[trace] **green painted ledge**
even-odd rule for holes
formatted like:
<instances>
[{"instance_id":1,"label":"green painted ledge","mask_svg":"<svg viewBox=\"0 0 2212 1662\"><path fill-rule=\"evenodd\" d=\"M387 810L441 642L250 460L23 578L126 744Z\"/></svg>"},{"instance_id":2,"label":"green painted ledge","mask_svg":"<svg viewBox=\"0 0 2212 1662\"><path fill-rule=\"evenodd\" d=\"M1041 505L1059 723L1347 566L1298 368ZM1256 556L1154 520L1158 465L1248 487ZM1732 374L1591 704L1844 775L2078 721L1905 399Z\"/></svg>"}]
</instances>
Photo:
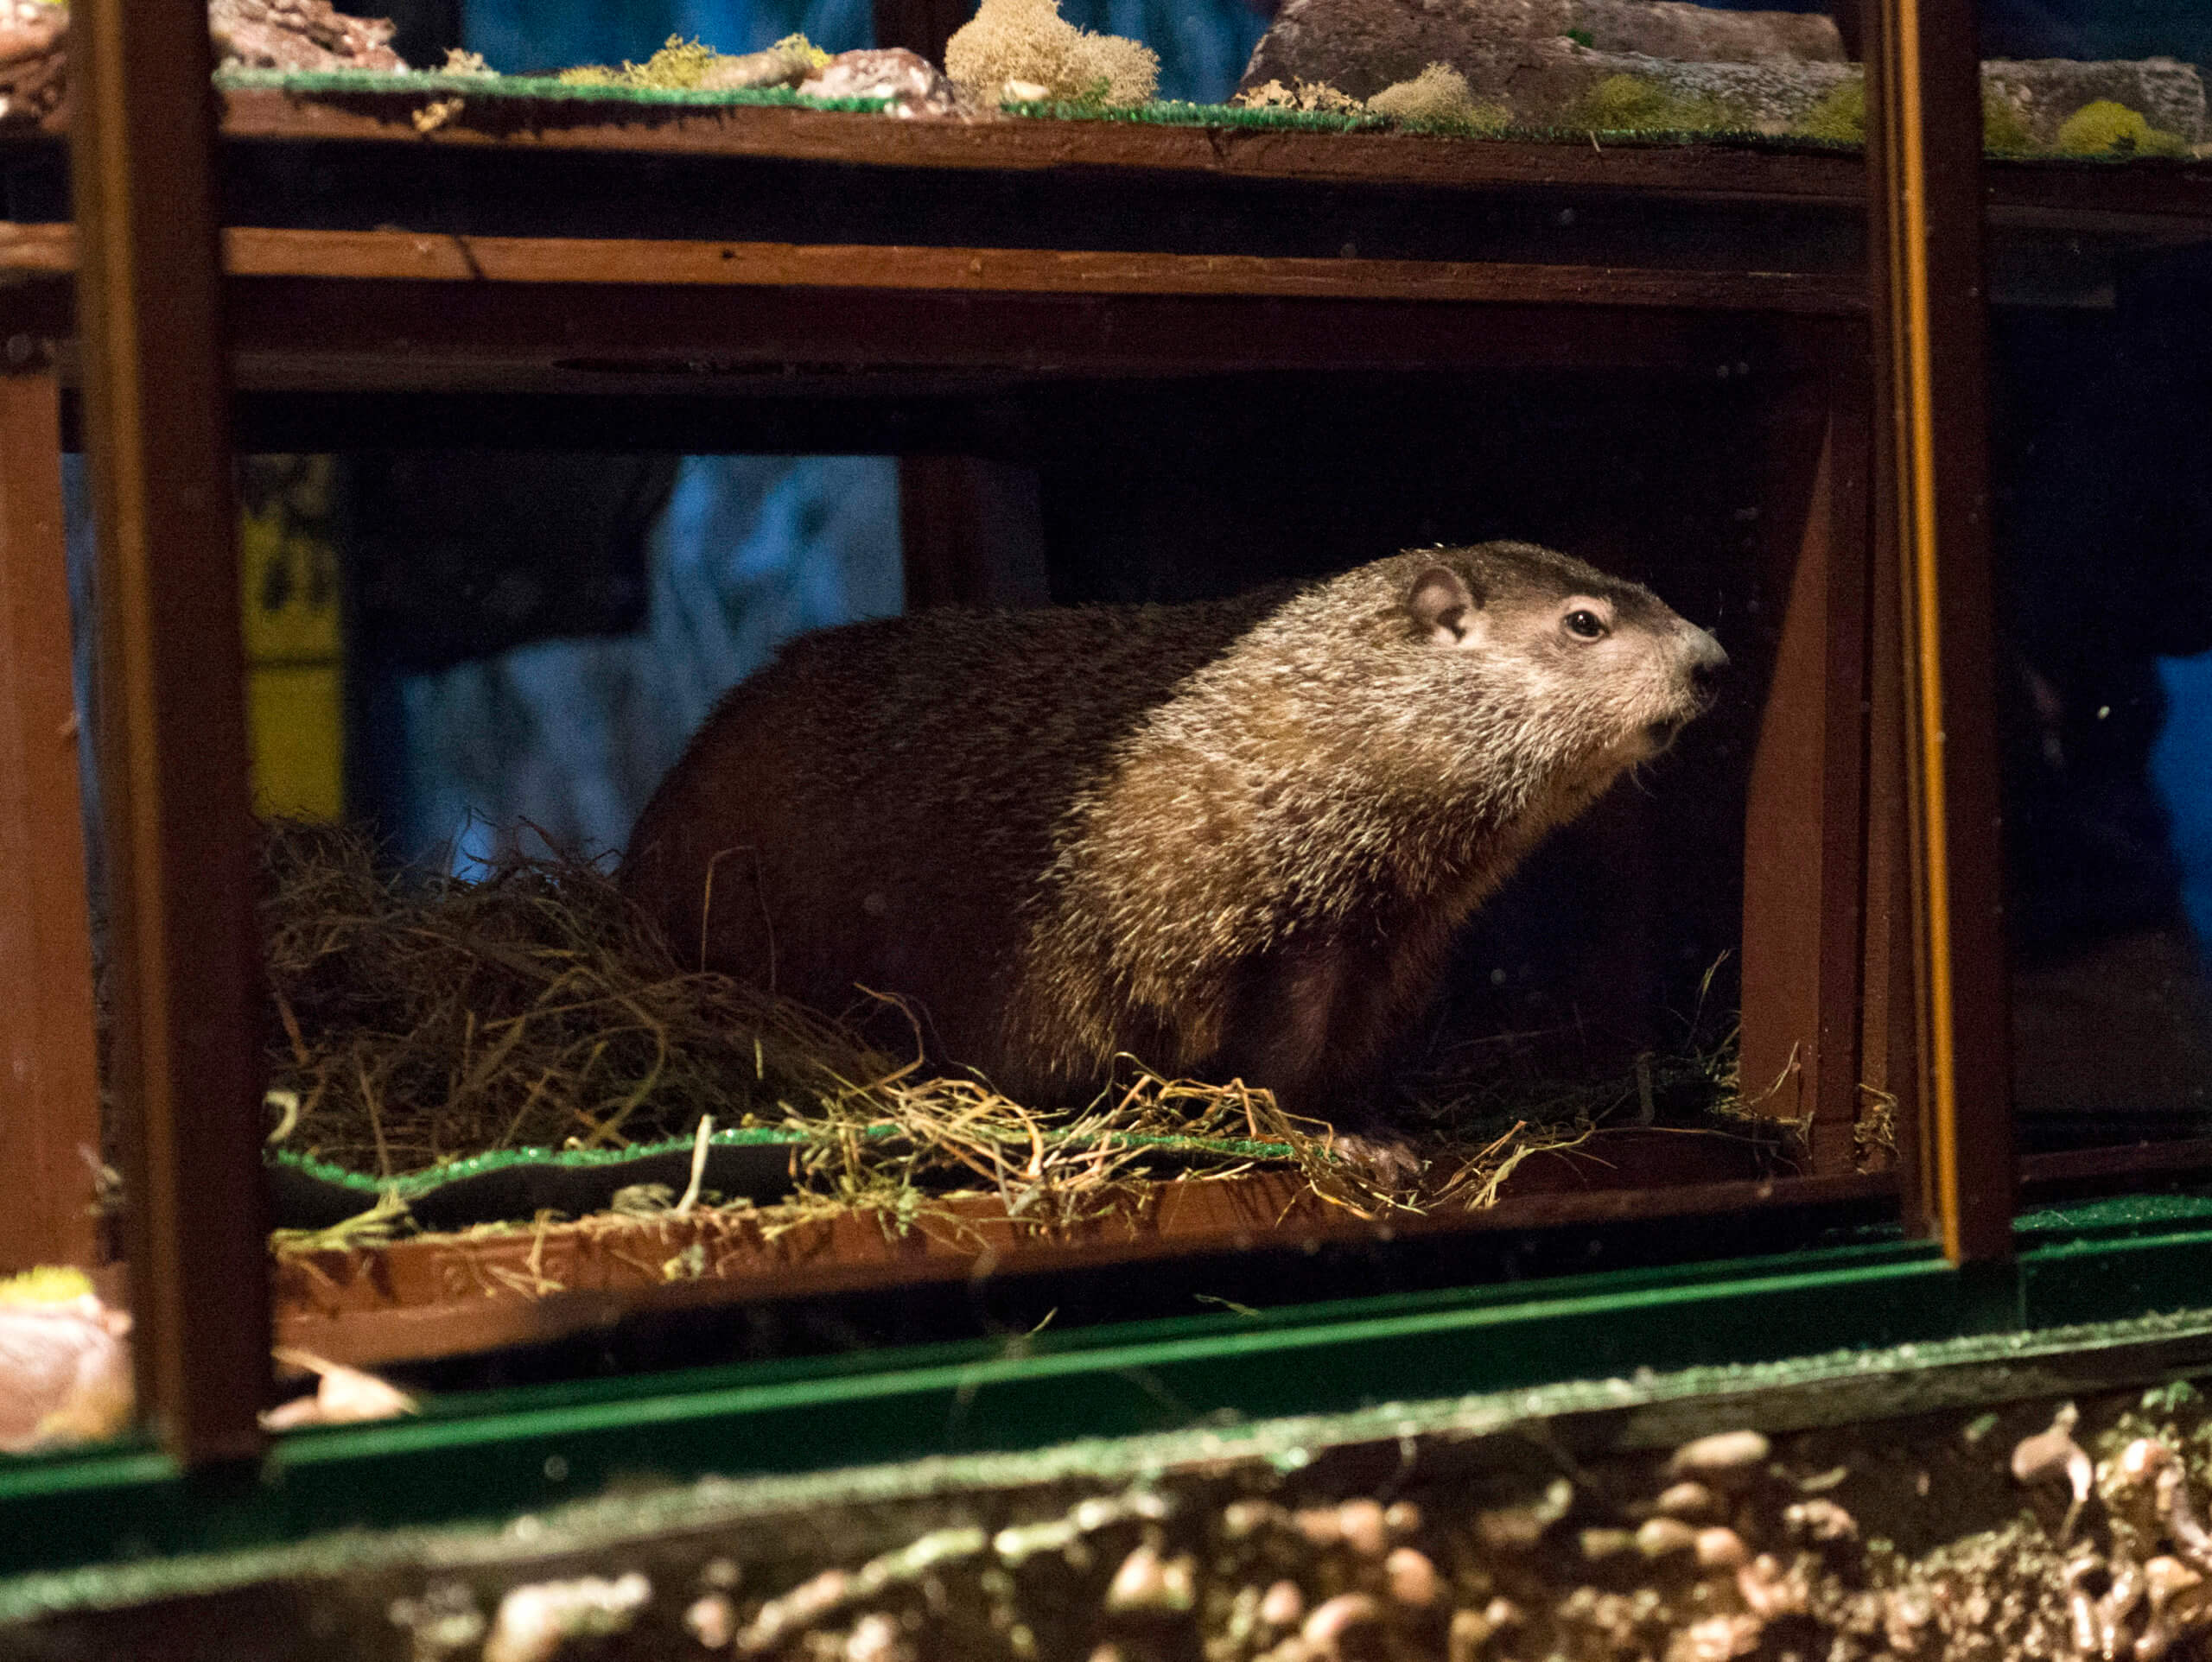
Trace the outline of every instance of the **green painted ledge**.
<instances>
[{"instance_id":1,"label":"green painted ledge","mask_svg":"<svg viewBox=\"0 0 2212 1662\"><path fill-rule=\"evenodd\" d=\"M1233 1428L1293 1417L1382 1412L1386 1405L1520 1392L1637 1393L1657 1376L1775 1364L1857 1354L1887 1376L1957 1363L2159 1340L2202 1349L2197 1370L2212 1369L2212 1199L2156 1196L2024 1218L2016 1263L1961 1274L1919 1244L1880 1240L1683 1269L1644 1270L1237 1315L1215 1314L987 1343L964 1343L444 1399L410 1420L291 1435L258 1468L186 1474L144 1447L0 1462L0 1576L22 1577L134 1562L273 1550L336 1532L480 1524L592 1500L613 1486L632 1494L698 1480L816 1473L944 1456L1017 1454L1091 1441Z\"/></svg>"}]
</instances>

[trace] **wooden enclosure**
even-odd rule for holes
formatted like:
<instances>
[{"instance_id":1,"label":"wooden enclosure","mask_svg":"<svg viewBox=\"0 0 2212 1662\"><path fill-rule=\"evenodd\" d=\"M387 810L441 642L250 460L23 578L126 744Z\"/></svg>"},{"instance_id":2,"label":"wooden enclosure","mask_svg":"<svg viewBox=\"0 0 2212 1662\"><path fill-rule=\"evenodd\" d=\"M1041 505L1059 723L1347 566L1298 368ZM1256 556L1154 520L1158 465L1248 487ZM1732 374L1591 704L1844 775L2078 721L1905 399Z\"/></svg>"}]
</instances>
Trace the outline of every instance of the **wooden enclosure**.
<instances>
[{"instance_id":1,"label":"wooden enclosure","mask_svg":"<svg viewBox=\"0 0 2212 1662\"><path fill-rule=\"evenodd\" d=\"M2212 167L2088 172L2056 164L1981 165L1972 63L1955 17L1880 3L1872 158L1713 148L1646 149L1046 121L944 124L780 108L605 110L476 100L425 135L410 98L207 90L197 0L79 0L73 163L54 134L11 140L10 218L0 238L0 1042L17 1086L0 1150L0 1269L92 1255L87 1211L100 1132L57 479L62 446L81 433L98 481L114 1083L127 1128L130 1257L144 1397L188 1458L251 1448L270 1329L258 1201L260 1129L230 450L315 451L379 443L689 451L868 452L904 457L909 591L916 601L1041 599L1033 530L1005 531L1007 490L1076 491L1082 412L1112 396L1138 401L1163 449L1214 419L1226 379L1263 377L1274 394L1456 378L1634 377L1732 388L1748 444L1725 460L1762 510L1732 578L1772 599L1751 650L1762 688L1742 817L1742 1065L1766 1113L1808 1129L1802 1170L1659 1158L1617 1181L1532 1171L1497 1208L1423 1226L1448 1228L1892 1196L1961 1260L2005 1254L2014 1204L1995 879L1980 335L1982 295L2064 304L2094 291L2113 251L2212 231ZM486 1317L398 1252L276 1290L289 1339L342 1321L352 1356L407 1354L405 1331L518 1335L536 1316ZM1134 1255L1249 1240L1281 1199L1262 1184L1155 1216ZM1896 1105L1898 1164L1862 1172L1854 1133L1871 1099ZM903 1268L855 1247L856 1275L968 1274L977 1254L940 1241ZM755 1297L790 1265L769 1253L689 1298ZM1005 1231L995 1262L1049 1267L1085 1250ZM1058 581L1097 583L1106 555L1063 550ZM1373 1229L1342 1216L1281 1226Z\"/></svg>"}]
</instances>

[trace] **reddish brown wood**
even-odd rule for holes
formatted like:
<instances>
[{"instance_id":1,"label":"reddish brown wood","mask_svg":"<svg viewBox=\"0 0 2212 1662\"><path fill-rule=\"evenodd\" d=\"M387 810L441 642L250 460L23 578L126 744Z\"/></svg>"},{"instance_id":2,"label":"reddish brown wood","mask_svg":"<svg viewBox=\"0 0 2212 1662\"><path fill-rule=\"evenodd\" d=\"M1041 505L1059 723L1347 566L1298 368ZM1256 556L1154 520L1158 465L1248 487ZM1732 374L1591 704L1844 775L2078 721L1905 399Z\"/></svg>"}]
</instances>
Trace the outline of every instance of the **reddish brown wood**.
<instances>
[{"instance_id":1,"label":"reddish brown wood","mask_svg":"<svg viewBox=\"0 0 2212 1662\"><path fill-rule=\"evenodd\" d=\"M1859 1089L1859 1031L1866 656L1867 413L1854 342L1836 336L1829 373L1802 384L1769 415L1770 482L1765 494L1770 594L1787 598L1749 783L1744 898L1742 1088L1758 1113L1800 1126L1813 1171L1827 1175L1853 1170Z\"/></svg>"},{"instance_id":2,"label":"reddish brown wood","mask_svg":"<svg viewBox=\"0 0 2212 1662\"><path fill-rule=\"evenodd\" d=\"M787 158L867 165L1026 171L1099 167L1201 172L1226 176L1469 187L1584 186L1692 195L1751 195L1849 204L1863 200L1863 170L1854 158L1691 146L1628 147L1434 138L1409 135L1183 127L1122 122L982 118L977 121L887 120L875 116L783 107L611 106L579 100L480 100L469 103L426 137L414 130L412 115L435 94L308 98L268 88L226 91L224 132L230 138L368 141L467 149L486 145Z\"/></svg>"},{"instance_id":3,"label":"reddish brown wood","mask_svg":"<svg viewBox=\"0 0 2212 1662\"><path fill-rule=\"evenodd\" d=\"M270 88L226 92L224 131L231 138L378 142L467 149L493 145L645 153L776 157L878 166L1026 171L1075 168L1130 168L1246 178L1382 183L1433 188L1598 189L1700 198L1750 198L1853 206L1866 202L1866 168L1855 156L1748 150L1713 144L1634 146L1438 138L1393 133L1322 133L1027 119L969 122L888 121L872 116L784 107L684 108L594 105L579 101L476 101L424 137L411 119L431 93L310 100ZM2139 162L2121 168L2060 161L2006 159L1986 166L1986 197L1999 224L2048 229L2107 229L2132 234L2197 235L2212 215L2212 165L2202 162Z\"/></svg>"},{"instance_id":4,"label":"reddish brown wood","mask_svg":"<svg viewBox=\"0 0 2212 1662\"><path fill-rule=\"evenodd\" d=\"M300 277L393 282L683 285L1104 295L1173 295L1538 304L1642 306L1847 314L1864 305L1858 277L1755 270L1661 270L1565 265L982 248L817 245L627 239L460 236L243 227L224 232L225 267L233 277ZM68 226L26 225L0 232L0 269L48 273L72 269Z\"/></svg>"},{"instance_id":5,"label":"reddish brown wood","mask_svg":"<svg viewBox=\"0 0 2212 1662\"><path fill-rule=\"evenodd\" d=\"M1868 1153L1880 1164L1908 1174L1902 1195L1906 1227L1918 1235L1934 1233L1933 1168L1923 1157L1915 969L1916 939L1906 737L1905 598L1894 505L1886 497L1894 470L1877 470L1869 543L1869 674L1867 693L1867 871L1864 910L1865 959L1861 1050L1864 1091L1862 1121L1870 1131Z\"/></svg>"},{"instance_id":6,"label":"reddish brown wood","mask_svg":"<svg viewBox=\"0 0 2212 1662\"><path fill-rule=\"evenodd\" d=\"M2152 1176L2181 1177L2212 1171L2212 1138L2076 1150L2027 1156L2020 1160L2020 1183L2029 1195L2059 1189L2080 1189L2111 1178L2139 1179Z\"/></svg>"},{"instance_id":7,"label":"reddish brown wood","mask_svg":"<svg viewBox=\"0 0 2212 1662\"><path fill-rule=\"evenodd\" d=\"M269 1305L262 1209L258 1018L239 597L224 381L207 17L200 0L80 0L72 10L73 174L80 250L88 445L99 552L102 798L105 818L114 1075L122 1120L138 1398L173 1454L190 1463L251 1455L261 1443L257 1412L268 1393Z\"/></svg>"},{"instance_id":8,"label":"reddish brown wood","mask_svg":"<svg viewBox=\"0 0 2212 1662\"><path fill-rule=\"evenodd\" d=\"M912 455L899 459L900 526L906 608L911 611L946 604L1014 608L1049 604L1039 478L1034 469L968 455Z\"/></svg>"},{"instance_id":9,"label":"reddish brown wood","mask_svg":"<svg viewBox=\"0 0 2212 1662\"><path fill-rule=\"evenodd\" d=\"M1282 1170L1216 1181L1185 1180L1147 1185L1128 1208L1060 1229L1010 1221L996 1199L962 1199L903 1235L859 1213L801 1225L770 1238L742 1214L555 1225L412 1240L376 1247L285 1255L276 1273L280 1342L359 1366L541 1342L601 1326L626 1310L705 1306L1087 1267L1201 1253L1365 1241L1500 1229L1520 1230L1807 1204L1880 1202L1894 1186L1885 1177L1781 1178L1750 1177L1757 1163L1748 1145L1708 1133L1605 1132L1579 1151L1529 1157L1488 1209L1362 1218L1319 1199L1298 1174ZM681 1261L696 1243L700 1274Z\"/></svg>"},{"instance_id":10,"label":"reddish brown wood","mask_svg":"<svg viewBox=\"0 0 2212 1662\"><path fill-rule=\"evenodd\" d=\"M50 372L0 373L0 1275L45 1263L92 1266L98 1245L92 1207L102 1139L92 997L92 966L78 771L78 745L60 481L59 386Z\"/></svg>"}]
</instances>

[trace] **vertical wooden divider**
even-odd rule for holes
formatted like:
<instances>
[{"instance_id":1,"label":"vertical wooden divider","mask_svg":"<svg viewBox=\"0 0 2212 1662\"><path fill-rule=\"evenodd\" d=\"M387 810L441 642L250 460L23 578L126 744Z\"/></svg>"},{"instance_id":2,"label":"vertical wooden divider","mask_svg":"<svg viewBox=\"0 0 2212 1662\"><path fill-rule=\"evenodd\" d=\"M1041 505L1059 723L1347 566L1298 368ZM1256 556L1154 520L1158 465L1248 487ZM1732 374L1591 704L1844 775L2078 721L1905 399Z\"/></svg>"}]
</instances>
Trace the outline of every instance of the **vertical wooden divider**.
<instances>
[{"instance_id":1,"label":"vertical wooden divider","mask_svg":"<svg viewBox=\"0 0 2212 1662\"><path fill-rule=\"evenodd\" d=\"M1859 1113L1866 677L1867 426L1863 373L1850 331L1822 330L1820 368L1769 405L1769 503L1776 541L1768 558L1785 604L1771 682L1753 760L1747 806L1744 904L1742 1088L1761 1113L1804 1126L1811 1170L1824 1176L1853 1170ZM1804 513L1793 525L1773 511L1799 498ZM1811 479L1802 474L1810 445Z\"/></svg>"},{"instance_id":2,"label":"vertical wooden divider","mask_svg":"<svg viewBox=\"0 0 2212 1662\"><path fill-rule=\"evenodd\" d=\"M101 1140L90 929L79 789L70 612L61 493L60 388L51 372L0 373L0 1275L45 1263L92 1267L99 1243L92 1208Z\"/></svg>"},{"instance_id":3,"label":"vertical wooden divider","mask_svg":"<svg viewBox=\"0 0 2212 1662\"><path fill-rule=\"evenodd\" d=\"M269 1393L270 1314L263 1190L251 842L234 496L228 447L209 34L204 0L79 0L72 9L72 168L80 258L77 308L85 351L87 436L100 564L102 793L107 838L115 1080L122 1110L135 1360L142 1403L172 1454L193 1464L252 1455L261 1444L257 1414Z\"/></svg>"},{"instance_id":4,"label":"vertical wooden divider","mask_svg":"<svg viewBox=\"0 0 2212 1662\"><path fill-rule=\"evenodd\" d=\"M1870 263L1884 502L1890 508L1902 582L1905 775L1913 875L1918 1124L1910 1143L1923 1168L1911 1177L1949 1257L1960 1263L2009 1256L2017 1177L2011 1107L1995 695L1993 583L1988 523L1987 362L1980 89L1974 0L1866 0Z\"/></svg>"}]
</instances>

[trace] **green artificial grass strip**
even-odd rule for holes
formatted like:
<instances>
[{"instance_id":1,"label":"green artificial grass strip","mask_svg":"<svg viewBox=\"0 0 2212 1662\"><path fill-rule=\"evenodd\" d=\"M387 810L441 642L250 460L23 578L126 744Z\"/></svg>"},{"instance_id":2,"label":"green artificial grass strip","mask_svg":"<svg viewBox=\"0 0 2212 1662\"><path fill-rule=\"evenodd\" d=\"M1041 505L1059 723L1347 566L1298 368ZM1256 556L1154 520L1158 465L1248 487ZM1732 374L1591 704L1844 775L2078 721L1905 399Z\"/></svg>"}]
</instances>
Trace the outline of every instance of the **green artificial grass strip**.
<instances>
[{"instance_id":1,"label":"green artificial grass strip","mask_svg":"<svg viewBox=\"0 0 2212 1662\"><path fill-rule=\"evenodd\" d=\"M686 1136L617 1149L550 1149L531 1147L497 1150L458 1158L435 1167L391 1177L364 1173L306 1153L280 1149L270 1155L269 1163L360 1194L367 1201L389 1193L411 1202L452 1183L488 1173L523 1167L553 1166L573 1170L591 1170L630 1164L659 1157L690 1154L696 1139ZM1045 1132L1046 1143L1081 1148L1099 1141L1110 1147L1154 1149L1229 1159L1289 1161L1295 1151L1286 1144L1246 1139L1218 1139L1126 1132L1076 1134ZM805 1132L778 1126L718 1130L709 1136L714 1147L806 1146L810 1140ZM867 1126L861 1134L872 1140L907 1135L903 1127L887 1121Z\"/></svg>"},{"instance_id":2,"label":"green artificial grass strip","mask_svg":"<svg viewBox=\"0 0 2212 1662\"><path fill-rule=\"evenodd\" d=\"M1308 131L1389 130L1393 124L1386 118L1271 106L1254 107L1233 105L1203 105L1178 101L1158 101L1139 105L1106 105L1085 102L1041 101L1002 104L1003 113L1026 118L1115 122L1174 126Z\"/></svg>"},{"instance_id":3,"label":"green artificial grass strip","mask_svg":"<svg viewBox=\"0 0 2212 1662\"><path fill-rule=\"evenodd\" d=\"M822 99L804 97L786 87L697 91L559 79L552 76L472 75L433 72L318 71L295 72L234 67L217 73L215 84L222 90L275 90L302 97L414 98L428 95L460 96L467 99L613 104L664 107L718 108L749 106L792 107L857 113L882 113L891 101L880 98Z\"/></svg>"}]
</instances>

